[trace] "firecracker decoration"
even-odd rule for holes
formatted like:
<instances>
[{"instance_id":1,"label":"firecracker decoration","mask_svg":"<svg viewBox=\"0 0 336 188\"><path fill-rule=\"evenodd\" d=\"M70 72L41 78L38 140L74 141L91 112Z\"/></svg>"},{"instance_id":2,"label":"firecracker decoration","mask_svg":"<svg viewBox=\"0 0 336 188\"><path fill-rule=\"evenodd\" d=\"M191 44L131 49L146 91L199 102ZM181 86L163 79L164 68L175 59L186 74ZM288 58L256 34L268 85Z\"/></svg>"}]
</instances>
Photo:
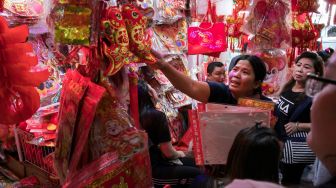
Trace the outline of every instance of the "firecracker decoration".
<instances>
[{"instance_id":1,"label":"firecracker decoration","mask_svg":"<svg viewBox=\"0 0 336 188\"><path fill-rule=\"evenodd\" d=\"M33 70L33 68L38 62L37 57L33 53L33 49L31 45L26 42L28 35L28 25L23 25L13 28L9 28L6 20L2 17L0 17L0 44L1 48L0 65L0 108L2 112L0 119L0 123L5 124L15 124L30 118L37 110L40 106L40 97L35 88L41 83L47 80L49 74L47 70Z\"/></svg>"}]
</instances>

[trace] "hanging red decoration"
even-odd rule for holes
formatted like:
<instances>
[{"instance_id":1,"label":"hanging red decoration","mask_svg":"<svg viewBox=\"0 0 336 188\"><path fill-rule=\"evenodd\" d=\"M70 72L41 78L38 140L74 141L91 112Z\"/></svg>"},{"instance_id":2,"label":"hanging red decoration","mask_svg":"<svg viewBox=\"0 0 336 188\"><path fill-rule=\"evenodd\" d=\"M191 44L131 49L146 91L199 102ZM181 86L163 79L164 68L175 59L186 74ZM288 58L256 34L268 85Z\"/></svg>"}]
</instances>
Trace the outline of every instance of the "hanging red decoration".
<instances>
[{"instance_id":1,"label":"hanging red decoration","mask_svg":"<svg viewBox=\"0 0 336 188\"><path fill-rule=\"evenodd\" d=\"M40 105L40 98L38 93L35 89L37 86L48 78L49 74L47 70L41 71L34 71L30 70L38 63L37 58L33 53L33 49L31 45L25 42L28 35L28 29L27 25L23 25L13 28L8 28L8 22L2 17L0 17L0 45L1 49L0 64L0 108L2 112L0 119L0 123L5 124L16 124L29 118L36 112Z\"/></svg>"},{"instance_id":2,"label":"hanging red decoration","mask_svg":"<svg viewBox=\"0 0 336 188\"><path fill-rule=\"evenodd\" d=\"M331 4L336 4L336 0L325 0L326 3Z\"/></svg>"},{"instance_id":3,"label":"hanging red decoration","mask_svg":"<svg viewBox=\"0 0 336 188\"><path fill-rule=\"evenodd\" d=\"M317 48L316 41L319 36L320 30L317 28L315 26L312 22L310 16L306 13L299 15L298 14L294 12L293 14L292 31L292 47L304 48L308 48L311 50L317 50Z\"/></svg>"},{"instance_id":4,"label":"hanging red decoration","mask_svg":"<svg viewBox=\"0 0 336 188\"><path fill-rule=\"evenodd\" d=\"M135 57L133 53L129 49L129 38L127 32L126 25L123 19L122 14L118 7L108 7L103 13L101 20L102 37L101 38L101 50L107 60L107 67L104 73L105 76L111 76L115 74L122 68L124 64L128 64L134 61L139 61L139 59L135 60L130 58Z\"/></svg>"},{"instance_id":5,"label":"hanging red decoration","mask_svg":"<svg viewBox=\"0 0 336 188\"><path fill-rule=\"evenodd\" d=\"M234 3L235 4L234 9L237 11L246 10L249 6L249 0L235 0Z\"/></svg>"},{"instance_id":6,"label":"hanging red decoration","mask_svg":"<svg viewBox=\"0 0 336 188\"><path fill-rule=\"evenodd\" d=\"M242 36L245 35L241 30L242 27L244 22L245 15L239 15L237 11L235 9L232 16L228 16L226 19L227 26L228 30L228 42L231 50L234 51L235 45L235 40L238 40L238 48L242 48L243 46L244 41Z\"/></svg>"},{"instance_id":7,"label":"hanging red decoration","mask_svg":"<svg viewBox=\"0 0 336 188\"><path fill-rule=\"evenodd\" d=\"M130 42L130 50L140 58L142 62L146 62L147 63L152 64L156 62L156 58L151 54L151 39L146 33L147 20L135 6L131 4L125 4L122 8L122 14L123 18L125 21L128 34Z\"/></svg>"},{"instance_id":8,"label":"hanging red decoration","mask_svg":"<svg viewBox=\"0 0 336 188\"><path fill-rule=\"evenodd\" d=\"M319 5L318 0L291 0L292 7L292 11L295 11L299 13L299 14L303 13L312 12L318 12Z\"/></svg>"}]
</instances>

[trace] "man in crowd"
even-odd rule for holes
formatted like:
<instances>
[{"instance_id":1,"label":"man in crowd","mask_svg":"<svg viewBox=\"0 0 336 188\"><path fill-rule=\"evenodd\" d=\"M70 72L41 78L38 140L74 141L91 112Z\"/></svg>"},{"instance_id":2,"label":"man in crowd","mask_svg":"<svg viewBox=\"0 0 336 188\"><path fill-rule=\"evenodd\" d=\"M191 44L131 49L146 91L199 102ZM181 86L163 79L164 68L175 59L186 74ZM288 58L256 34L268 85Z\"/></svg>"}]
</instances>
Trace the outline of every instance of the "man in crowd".
<instances>
[{"instance_id":1,"label":"man in crowd","mask_svg":"<svg viewBox=\"0 0 336 188\"><path fill-rule=\"evenodd\" d=\"M225 82L225 68L223 64L224 63L218 62L212 62L208 64L207 71L207 80L205 81L220 82L222 83Z\"/></svg>"}]
</instances>

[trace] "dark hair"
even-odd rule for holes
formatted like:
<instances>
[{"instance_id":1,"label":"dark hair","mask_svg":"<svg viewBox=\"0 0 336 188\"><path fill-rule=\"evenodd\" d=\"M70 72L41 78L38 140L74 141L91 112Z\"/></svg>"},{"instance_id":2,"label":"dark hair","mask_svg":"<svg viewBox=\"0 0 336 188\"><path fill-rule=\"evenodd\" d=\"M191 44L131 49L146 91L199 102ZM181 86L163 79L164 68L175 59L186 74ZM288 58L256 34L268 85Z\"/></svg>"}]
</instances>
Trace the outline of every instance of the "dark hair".
<instances>
[{"instance_id":1,"label":"dark hair","mask_svg":"<svg viewBox=\"0 0 336 188\"><path fill-rule=\"evenodd\" d=\"M147 83L144 81L140 80L138 83L138 98L139 116L140 124L141 128L145 130L146 131L148 135L149 145L155 144L157 145L162 138L162 135L157 133L160 133L158 129L160 126L157 125L161 125L168 128L168 121L166 115L162 112L156 109L154 103L152 102Z\"/></svg>"},{"instance_id":2,"label":"dark hair","mask_svg":"<svg viewBox=\"0 0 336 188\"><path fill-rule=\"evenodd\" d=\"M274 130L270 128L257 126L252 126L254 127L245 128L240 131L237 135L229 152L227 163L226 172L226 176L231 179L248 179L268 181L274 182L278 183L279 177L278 171L280 156L280 148L279 141Z\"/></svg>"},{"instance_id":3,"label":"dark hair","mask_svg":"<svg viewBox=\"0 0 336 188\"><path fill-rule=\"evenodd\" d=\"M305 52L304 52L295 59L295 65L300 59L305 58L307 58L311 60L312 61L315 72L316 75L322 76L324 71L323 70L323 59L316 53L307 51ZM291 89L295 85L295 81L293 77L285 84L285 85L280 93L280 95L285 92Z\"/></svg>"},{"instance_id":4,"label":"dark hair","mask_svg":"<svg viewBox=\"0 0 336 188\"><path fill-rule=\"evenodd\" d=\"M237 59L242 55L238 55L234 57L233 57L230 62L228 70L230 72L237 63L237 61L236 63Z\"/></svg>"},{"instance_id":5,"label":"dark hair","mask_svg":"<svg viewBox=\"0 0 336 188\"><path fill-rule=\"evenodd\" d=\"M334 51L332 48L327 48L327 49L319 51L317 53L323 60L324 62L328 62L326 61L330 58Z\"/></svg>"},{"instance_id":6,"label":"dark hair","mask_svg":"<svg viewBox=\"0 0 336 188\"><path fill-rule=\"evenodd\" d=\"M259 87L255 89L254 94L259 93L257 94L261 94L262 93L261 86L262 83L265 78L266 74L266 68L265 64L262 59L255 55L239 55L239 56L236 60L232 62L232 68L241 60L248 60L253 69L253 71L255 75L255 81L259 81L260 83Z\"/></svg>"},{"instance_id":7,"label":"dark hair","mask_svg":"<svg viewBox=\"0 0 336 188\"><path fill-rule=\"evenodd\" d=\"M142 80L139 80L138 83L138 104L139 114L145 110L151 108L155 109L155 106L151 99L151 96L149 94L149 90L148 86L146 82Z\"/></svg>"},{"instance_id":8,"label":"dark hair","mask_svg":"<svg viewBox=\"0 0 336 188\"><path fill-rule=\"evenodd\" d=\"M212 74L212 73L216 67L222 67L225 65L221 62L212 62L208 64L207 68L207 72L208 74Z\"/></svg>"}]
</instances>

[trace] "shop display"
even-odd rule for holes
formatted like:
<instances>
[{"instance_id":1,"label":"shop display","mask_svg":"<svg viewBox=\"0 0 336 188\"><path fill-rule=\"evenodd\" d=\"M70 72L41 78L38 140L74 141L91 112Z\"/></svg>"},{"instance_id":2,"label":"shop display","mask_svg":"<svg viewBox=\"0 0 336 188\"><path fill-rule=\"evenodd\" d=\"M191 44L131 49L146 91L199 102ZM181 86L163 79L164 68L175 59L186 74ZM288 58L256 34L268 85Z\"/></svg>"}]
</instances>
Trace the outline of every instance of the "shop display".
<instances>
[{"instance_id":1,"label":"shop display","mask_svg":"<svg viewBox=\"0 0 336 188\"><path fill-rule=\"evenodd\" d=\"M194 79L205 80L205 66L212 61L223 61L225 68L231 57L244 51L259 56L266 64L266 77L262 85L263 94L276 100L281 87L287 80L291 65L297 53L308 50L318 50L317 39L323 25L314 23L310 12L317 12L318 0L234 0L231 15L216 15L219 11L226 8L226 1L202 0L112 0L54 0L50 1L34 0L0 0L0 94L0 161L6 158L5 154L14 155L24 167L25 178L17 177L9 170L1 166L0 171L0 185L19 187L49 186L56 187L129 187L141 188L153 186L149 150L150 142L140 123L138 92L138 83L143 80L158 96L151 96L155 108L165 114L168 121L171 142L177 150L193 151L197 165L225 164L228 152L235 136L241 128L253 126L262 121L262 126L273 128L276 119L273 115L274 103L247 98L238 99L237 106L210 104L199 104L174 87L163 73L157 68L157 59L152 50L160 52L164 60L181 73ZM37 171L31 177L27 166L31 166ZM39 174L44 174L49 183L40 180ZM326 0L329 9L334 1Z\"/></svg>"}]
</instances>

